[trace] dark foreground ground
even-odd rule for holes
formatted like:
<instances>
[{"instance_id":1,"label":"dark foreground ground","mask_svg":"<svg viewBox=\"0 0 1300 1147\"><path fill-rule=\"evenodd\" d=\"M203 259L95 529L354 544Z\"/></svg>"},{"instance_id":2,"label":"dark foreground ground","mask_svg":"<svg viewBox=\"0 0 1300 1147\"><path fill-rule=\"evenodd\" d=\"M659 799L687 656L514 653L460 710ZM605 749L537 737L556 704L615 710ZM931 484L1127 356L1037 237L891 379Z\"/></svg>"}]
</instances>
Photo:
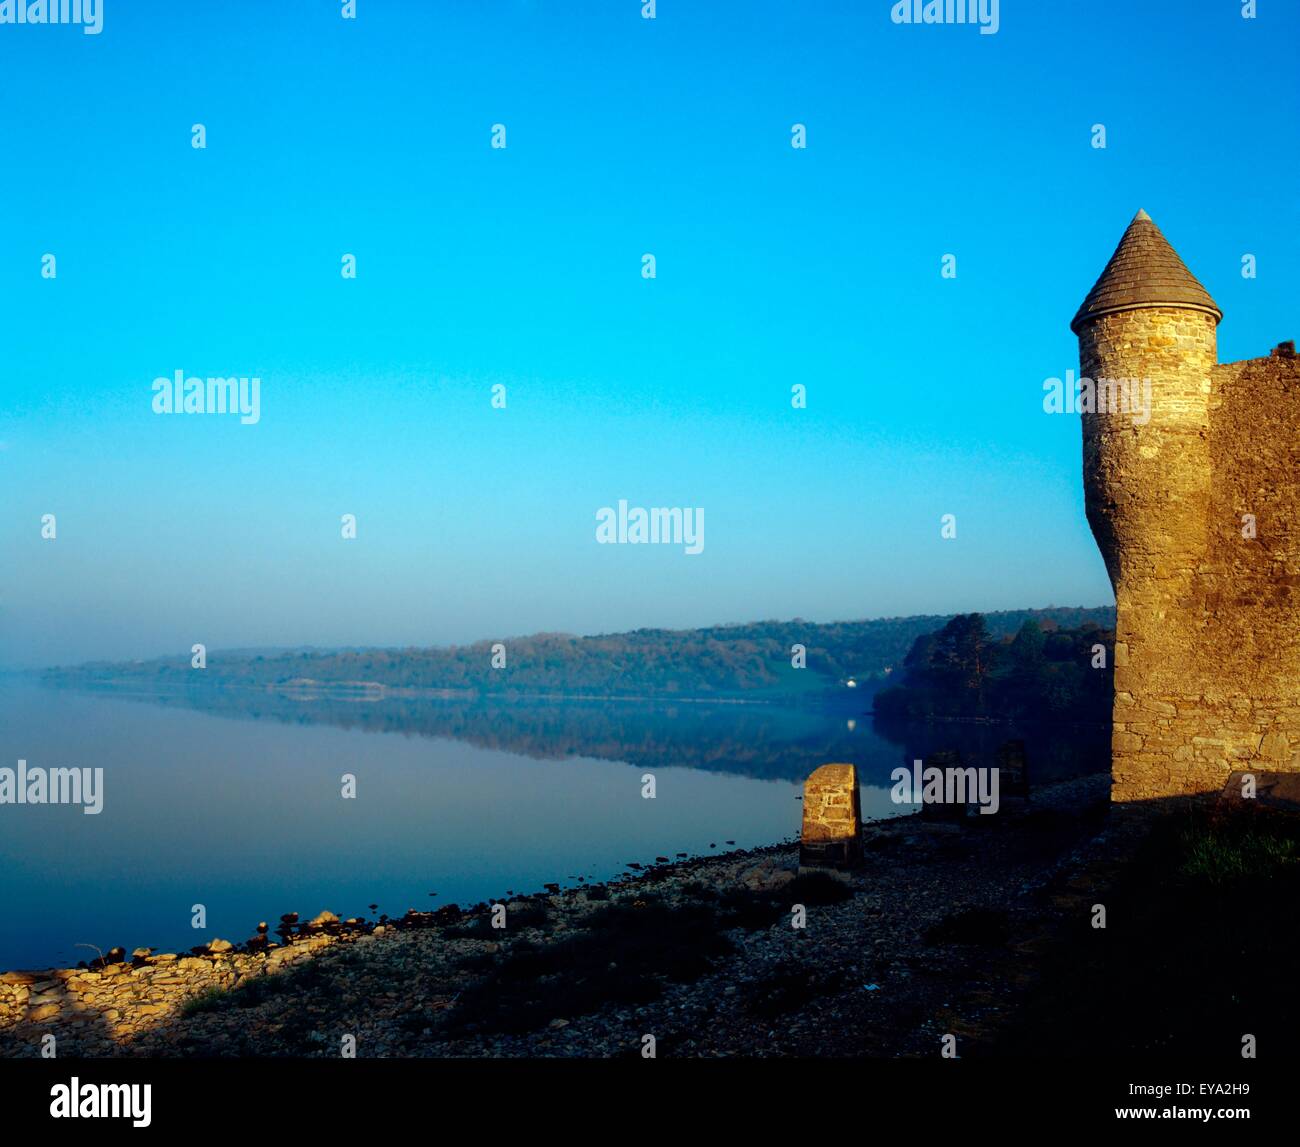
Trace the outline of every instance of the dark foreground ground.
<instances>
[{"instance_id":1,"label":"dark foreground ground","mask_svg":"<svg viewBox=\"0 0 1300 1147\"><path fill-rule=\"evenodd\" d=\"M1215 821L1206 808L1187 805L1127 814L1109 807L1104 779L1088 779L1045 792L1026 805L954 825L909 818L867 827L865 864L846 878L798 874L793 844L662 866L625 882L510 901L500 930L485 911L429 926L359 936L323 949L302 966L248 980L231 991L208 991L124 1039L84 1024L60 1035L59 1055L339 1057L354 1042L357 1057L640 1057L652 1036L657 1057L939 1056L946 1042L960 1057L1194 1057L1240 1064L1243 1035L1255 1035L1261 1053L1284 1046L1299 1007L1285 986L1300 932L1300 833L1288 819ZM0 1034L0 1055L36 1055L36 1029L25 1025Z\"/></svg>"}]
</instances>

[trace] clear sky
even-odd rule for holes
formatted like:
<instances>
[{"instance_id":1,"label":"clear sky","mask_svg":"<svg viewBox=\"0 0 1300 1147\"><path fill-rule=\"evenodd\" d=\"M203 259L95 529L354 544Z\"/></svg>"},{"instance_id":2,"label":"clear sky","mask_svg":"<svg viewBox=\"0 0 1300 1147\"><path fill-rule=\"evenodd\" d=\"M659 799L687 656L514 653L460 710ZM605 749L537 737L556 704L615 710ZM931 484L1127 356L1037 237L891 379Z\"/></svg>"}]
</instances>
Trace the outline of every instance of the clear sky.
<instances>
[{"instance_id":1,"label":"clear sky","mask_svg":"<svg viewBox=\"0 0 1300 1147\"><path fill-rule=\"evenodd\" d=\"M999 28L893 25L888 0L659 0L656 20L641 19L641 0L358 0L355 21L334 2L104 0L103 31L0 24L0 667L249 645L443 643L545 630L589 632L800 616L815 620L1110 601L1110 588L1083 515L1078 417L1043 413L1042 382L1078 365L1068 322L1137 208L1146 208L1223 309L1220 359L1255 357L1300 332L1297 223L1300 8L1270 0L1244 20L1237 0L1003 0ZM154 414L152 381L175 373L260 377L261 420ZM595 513L618 502L705 509L705 549L596 544ZM343 513L357 515L357 539L339 537ZM940 538L940 516L956 514L957 539ZM1257 256L1258 278L1241 278L1244 253ZM340 276L342 255L356 255L357 279ZM806 124L807 148L791 148L793 124ZM943 255L957 256L957 278L940 277ZM807 386L807 409L791 408L795 383ZM657 279L642 278L643 254L656 256Z\"/></svg>"}]
</instances>

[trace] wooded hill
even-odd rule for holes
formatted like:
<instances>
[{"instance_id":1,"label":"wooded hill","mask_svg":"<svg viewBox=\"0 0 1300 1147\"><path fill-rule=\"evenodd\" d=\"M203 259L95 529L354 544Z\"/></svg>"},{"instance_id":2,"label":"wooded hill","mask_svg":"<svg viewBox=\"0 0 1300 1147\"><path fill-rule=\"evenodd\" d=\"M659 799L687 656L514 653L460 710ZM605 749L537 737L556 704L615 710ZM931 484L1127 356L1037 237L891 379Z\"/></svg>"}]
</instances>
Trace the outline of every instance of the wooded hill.
<instances>
[{"instance_id":1,"label":"wooded hill","mask_svg":"<svg viewBox=\"0 0 1300 1147\"><path fill-rule=\"evenodd\" d=\"M492 668L493 638L466 646L273 652L208 650L206 670L192 669L189 655L136 662L97 663L48 669L42 674L50 683L150 687L308 688L307 681L329 691L356 689L367 683L393 690L505 695L788 698L845 694L849 678L867 693L899 671L918 638L942 630L952 616L929 615L846 622L768 621L691 630L642 629L626 633L583 637L548 633L499 640L505 647L506 667ZM1031 619L1044 630L1113 625L1114 607L1051 607L983 614L991 639L1014 635ZM806 669L792 668L792 647L806 648Z\"/></svg>"}]
</instances>

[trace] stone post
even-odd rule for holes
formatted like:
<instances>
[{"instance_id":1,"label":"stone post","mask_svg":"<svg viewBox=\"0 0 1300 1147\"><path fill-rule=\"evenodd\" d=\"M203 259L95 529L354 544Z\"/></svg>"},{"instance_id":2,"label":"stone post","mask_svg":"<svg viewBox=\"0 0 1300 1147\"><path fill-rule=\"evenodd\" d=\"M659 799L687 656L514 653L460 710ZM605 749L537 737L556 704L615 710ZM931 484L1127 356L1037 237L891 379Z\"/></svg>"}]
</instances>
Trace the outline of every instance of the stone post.
<instances>
[{"instance_id":1,"label":"stone post","mask_svg":"<svg viewBox=\"0 0 1300 1147\"><path fill-rule=\"evenodd\" d=\"M861 860L860 801L855 765L837 763L824 765L815 770L806 781L804 787L800 859L800 868L850 868Z\"/></svg>"},{"instance_id":2,"label":"stone post","mask_svg":"<svg viewBox=\"0 0 1300 1147\"><path fill-rule=\"evenodd\" d=\"M1029 797L1029 780L1025 744L1023 740L1008 740L1002 744L998 752L999 766L999 790L1002 797Z\"/></svg>"}]
</instances>

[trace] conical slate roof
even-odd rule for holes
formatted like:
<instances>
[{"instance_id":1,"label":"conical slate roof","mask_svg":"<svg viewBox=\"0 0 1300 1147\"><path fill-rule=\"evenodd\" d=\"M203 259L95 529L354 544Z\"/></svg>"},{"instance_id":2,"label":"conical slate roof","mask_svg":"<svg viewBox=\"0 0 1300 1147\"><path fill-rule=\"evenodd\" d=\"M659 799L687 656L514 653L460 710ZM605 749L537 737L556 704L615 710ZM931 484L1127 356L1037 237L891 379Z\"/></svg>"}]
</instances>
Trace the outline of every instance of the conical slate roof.
<instances>
[{"instance_id":1,"label":"conical slate roof","mask_svg":"<svg viewBox=\"0 0 1300 1147\"><path fill-rule=\"evenodd\" d=\"M1168 305L1209 312L1221 321L1222 313L1204 287L1190 272L1145 210L1139 210L1122 237L1113 255L1071 322L1071 329L1077 333L1082 323L1108 313L1145 307Z\"/></svg>"}]
</instances>

